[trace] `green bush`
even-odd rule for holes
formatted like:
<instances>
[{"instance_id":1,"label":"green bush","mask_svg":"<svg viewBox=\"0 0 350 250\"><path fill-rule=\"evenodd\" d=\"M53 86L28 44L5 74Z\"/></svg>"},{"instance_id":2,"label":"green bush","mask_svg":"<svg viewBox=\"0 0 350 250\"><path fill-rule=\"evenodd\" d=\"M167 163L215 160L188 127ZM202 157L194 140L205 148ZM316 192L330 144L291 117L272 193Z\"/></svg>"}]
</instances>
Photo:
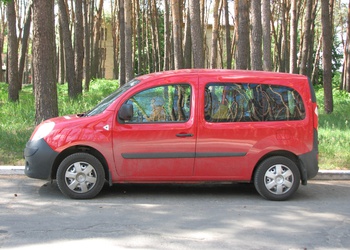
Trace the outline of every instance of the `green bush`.
<instances>
[{"instance_id":1,"label":"green bush","mask_svg":"<svg viewBox=\"0 0 350 250\"><path fill-rule=\"evenodd\" d=\"M324 109L324 90L320 88L316 90L316 94L318 102L319 110L319 164L321 169L350 169L350 123L350 93L334 88L333 91L334 109L331 114L325 114Z\"/></svg>"}]
</instances>

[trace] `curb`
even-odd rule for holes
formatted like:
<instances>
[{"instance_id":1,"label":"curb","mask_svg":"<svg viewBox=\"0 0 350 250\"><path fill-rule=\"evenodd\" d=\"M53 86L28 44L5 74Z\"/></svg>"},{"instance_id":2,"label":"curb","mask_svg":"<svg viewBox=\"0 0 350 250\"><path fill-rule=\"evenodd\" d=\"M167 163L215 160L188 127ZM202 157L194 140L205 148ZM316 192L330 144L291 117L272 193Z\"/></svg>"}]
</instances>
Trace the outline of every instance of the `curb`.
<instances>
[{"instance_id":1,"label":"curb","mask_svg":"<svg viewBox=\"0 0 350 250\"><path fill-rule=\"evenodd\" d=\"M24 168L26 167L22 166L0 166L0 175L24 175Z\"/></svg>"},{"instance_id":2,"label":"curb","mask_svg":"<svg viewBox=\"0 0 350 250\"><path fill-rule=\"evenodd\" d=\"M316 176L311 180L350 180L350 170L320 170ZM24 166L0 166L0 175L24 175Z\"/></svg>"},{"instance_id":3,"label":"curb","mask_svg":"<svg viewBox=\"0 0 350 250\"><path fill-rule=\"evenodd\" d=\"M313 180L350 180L350 170L320 170L316 176L316 177L313 178Z\"/></svg>"}]
</instances>

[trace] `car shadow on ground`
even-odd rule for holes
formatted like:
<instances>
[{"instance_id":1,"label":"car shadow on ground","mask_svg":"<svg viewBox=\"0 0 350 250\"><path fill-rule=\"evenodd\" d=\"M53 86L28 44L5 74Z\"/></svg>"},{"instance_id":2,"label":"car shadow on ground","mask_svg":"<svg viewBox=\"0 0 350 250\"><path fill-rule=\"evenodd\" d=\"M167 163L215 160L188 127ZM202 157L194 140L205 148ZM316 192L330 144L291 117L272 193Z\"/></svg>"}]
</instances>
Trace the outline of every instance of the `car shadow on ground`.
<instances>
[{"instance_id":1,"label":"car shadow on ground","mask_svg":"<svg viewBox=\"0 0 350 250\"><path fill-rule=\"evenodd\" d=\"M250 200L265 200L256 192L254 185L250 183L210 184L204 184L115 184L111 187L106 184L98 195L94 199L104 200L113 198L140 198L138 199L147 198L185 198L194 197L211 198L215 197L215 199L222 198ZM301 185L295 194L290 200L295 201L324 201L325 197L330 202L336 200L340 197L344 200L350 199L349 186L349 181L310 181L306 187ZM69 199L61 193L57 185L56 181L44 183L39 189L39 195L43 197L57 199Z\"/></svg>"},{"instance_id":2,"label":"car shadow on ground","mask_svg":"<svg viewBox=\"0 0 350 250\"><path fill-rule=\"evenodd\" d=\"M256 191L253 184L249 183L229 183L225 184L217 183L193 184L136 184L115 184L112 186L105 184L102 190L94 199L106 199L114 197L143 197L148 196L164 197L169 196L186 197L194 195L198 196L207 197L213 196L220 197L228 196L228 195L237 197L242 196L256 198L260 196ZM59 190L56 180L52 182L48 182L41 186L39 192L40 196L47 197L65 197Z\"/></svg>"},{"instance_id":3,"label":"car shadow on ground","mask_svg":"<svg viewBox=\"0 0 350 250\"><path fill-rule=\"evenodd\" d=\"M204 184L115 184L111 187L106 184L98 195L93 199L104 199L120 197L128 197L132 198L151 197L153 196L158 198L163 197L183 197L185 198L190 196L211 197L225 197L251 199L262 199L255 189L254 185L250 183L210 184ZM323 190L323 196L325 191L331 196L341 193L347 189L338 185L332 185L328 182L318 182L316 183L310 183L306 186L300 186L299 189L291 199L295 200L312 199L319 199L319 196L315 190ZM43 197L59 199L59 197L66 198L60 191L55 180L52 182L48 182L41 186L39 193ZM334 194L331 193L333 189ZM332 187L330 190L330 184Z\"/></svg>"}]
</instances>

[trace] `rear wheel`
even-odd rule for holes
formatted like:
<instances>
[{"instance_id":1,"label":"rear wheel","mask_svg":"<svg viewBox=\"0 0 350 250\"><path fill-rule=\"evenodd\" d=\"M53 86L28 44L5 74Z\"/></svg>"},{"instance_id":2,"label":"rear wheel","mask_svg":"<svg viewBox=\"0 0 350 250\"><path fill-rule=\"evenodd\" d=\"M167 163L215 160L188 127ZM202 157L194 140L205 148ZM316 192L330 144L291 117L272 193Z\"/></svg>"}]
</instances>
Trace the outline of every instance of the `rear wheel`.
<instances>
[{"instance_id":1,"label":"rear wheel","mask_svg":"<svg viewBox=\"0 0 350 250\"><path fill-rule=\"evenodd\" d=\"M58 168L57 173L57 180L58 186L62 193L71 198L76 199L89 199L95 197L101 190L104 184L105 180L105 173L102 165L98 159L92 155L87 153L75 153L65 158L61 163Z\"/></svg>"},{"instance_id":2,"label":"rear wheel","mask_svg":"<svg viewBox=\"0 0 350 250\"><path fill-rule=\"evenodd\" d=\"M298 188L300 184L300 173L298 168L296 164L291 160L285 157L279 156L275 156L267 159L262 162L258 167L255 173L254 180L254 184L256 189L261 196L267 199L272 200L279 201L286 200L292 196Z\"/></svg>"}]
</instances>

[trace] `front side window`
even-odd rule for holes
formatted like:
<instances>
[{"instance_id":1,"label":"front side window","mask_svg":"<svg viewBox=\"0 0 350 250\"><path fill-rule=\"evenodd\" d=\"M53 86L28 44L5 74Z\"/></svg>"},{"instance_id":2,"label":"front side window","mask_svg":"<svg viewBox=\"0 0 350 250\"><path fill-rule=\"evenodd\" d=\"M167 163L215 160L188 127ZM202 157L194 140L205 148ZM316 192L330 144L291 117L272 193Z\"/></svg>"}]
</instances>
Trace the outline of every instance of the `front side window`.
<instances>
[{"instance_id":1,"label":"front side window","mask_svg":"<svg viewBox=\"0 0 350 250\"><path fill-rule=\"evenodd\" d=\"M205 93L205 119L210 122L237 122L260 121L274 121L297 120L301 120L305 118L305 108L301 97L298 92L293 89L288 87L264 84L232 83L211 83L206 86Z\"/></svg>"},{"instance_id":2,"label":"front side window","mask_svg":"<svg viewBox=\"0 0 350 250\"><path fill-rule=\"evenodd\" d=\"M165 85L152 88L142 91L130 98L125 102L133 105L133 116L131 120L127 121L127 123L143 123L166 122L185 122L189 119L190 111L191 87L187 84L175 84L171 85Z\"/></svg>"}]
</instances>

